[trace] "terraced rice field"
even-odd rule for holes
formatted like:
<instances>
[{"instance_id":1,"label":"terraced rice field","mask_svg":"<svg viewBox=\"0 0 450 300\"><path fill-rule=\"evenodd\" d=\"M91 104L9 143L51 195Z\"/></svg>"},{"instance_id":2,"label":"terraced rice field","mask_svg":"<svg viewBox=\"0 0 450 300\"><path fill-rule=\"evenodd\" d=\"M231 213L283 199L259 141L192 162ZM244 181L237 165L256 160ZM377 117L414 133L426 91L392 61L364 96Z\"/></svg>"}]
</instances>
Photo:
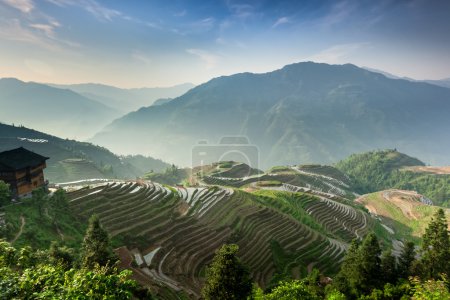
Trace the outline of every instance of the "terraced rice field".
<instances>
[{"instance_id":1,"label":"terraced rice field","mask_svg":"<svg viewBox=\"0 0 450 300\"><path fill-rule=\"evenodd\" d=\"M331 275L336 272L348 242L355 237L360 237L369 230L371 223L363 212L344 204L322 197L308 196L300 199L300 206L318 225L330 231L328 235L314 227L304 223L290 211L279 209L275 206L265 204L264 196L224 187L173 188L150 182L110 183L83 189L69 193L71 208L82 218L88 219L91 214L98 214L103 225L113 237L122 238L123 242L128 248L124 250L140 266L134 268L137 280L146 285L159 286L158 293L161 298L166 299L176 298L177 293L185 293L191 298L198 298L203 283L205 267L212 260L215 250L225 243L237 243L240 248L239 256L252 272L253 279L263 288L270 284L274 274L293 274L292 270L300 270L302 276L306 274L309 266L313 265L318 268L326 275Z\"/></svg>"}]
</instances>

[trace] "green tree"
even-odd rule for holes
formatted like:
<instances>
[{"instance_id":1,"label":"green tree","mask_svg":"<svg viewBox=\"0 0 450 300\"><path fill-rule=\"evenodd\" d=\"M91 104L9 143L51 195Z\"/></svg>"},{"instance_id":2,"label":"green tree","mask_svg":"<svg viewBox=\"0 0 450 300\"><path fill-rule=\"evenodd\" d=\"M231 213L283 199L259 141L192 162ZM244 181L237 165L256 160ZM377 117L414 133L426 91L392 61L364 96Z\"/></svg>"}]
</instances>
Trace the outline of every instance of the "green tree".
<instances>
[{"instance_id":1,"label":"green tree","mask_svg":"<svg viewBox=\"0 0 450 300\"><path fill-rule=\"evenodd\" d=\"M397 272L396 259L392 254L391 250L387 250L382 253L381 260L381 272L382 278L385 283L395 283L397 280Z\"/></svg>"},{"instance_id":2,"label":"green tree","mask_svg":"<svg viewBox=\"0 0 450 300\"><path fill-rule=\"evenodd\" d=\"M437 280L431 279L423 282L417 277L411 280L413 295L410 299L417 300L450 300L450 293L446 285L448 284L444 276L444 280Z\"/></svg>"},{"instance_id":3,"label":"green tree","mask_svg":"<svg viewBox=\"0 0 450 300\"><path fill-rule=\"evenodd\" d=\"M347 252L340 269L339 273L335 277L332 285L327 289L336 290L346 295L355 296L359 293L356 289L356 282L358 279L358 271L357 267L359 263L359 252L360 244L359 240L355 239L352 242Z\"/></svg>"},{"instance_id":4,"label":"green tree","mask_svg":"<svg viewBox=\"0 0 450 300\"><path fill-rule=\"evenodd\" d=\"M317 300L322 299L316 295L310 290L305 282L298 280L293 281L287 281L283 282L278 286L273 289L269 294L265 295L265 299L270 300L290 300L294 299L311 300Z\"/></svg>"},{"instance_id":5,"label":"green tree","mask_svg":"<svg viewBox=\"0 0 450 300\"><path fill-rule=\"evenodd\" d=\"M7 184L3 181L0 180L0 207L8 204L11 200L11 195L9 187L9 184Z\"/></svg>"},{"instance_id":6,"label":"green tree","mask_svg":"<svg viewBox=\"0 0 450 300\"><path fill-rule=\"evenodd\" d=\"M53 241L50 246L49 250L48 251L48 256L49 262L56 265L60 265L64 268L66 269L70 269L74 265L75 259L75 253L74 249L66 247L67 246L60 246L57 242Z\"/></svg>"},{"instance_id":7,"label":"green tree","mask_svg":"<svg viewBox=\"0 0 450 300\"><path fill-rule=\"evenodd\" d=\"M202 290L202 294L205 299L221 300L232 299L246 299L251 294L253 284L248 269L242 264L237 256L238 246L234 244L225 244L217 251L209 268L207 269L206 282Z\"/></svg>"},{"instance_id":8,"label":"green tree","mask_svg":"<svg viewBox=\"0 0 450 300\"><path fill-rule=\"evenodd\" d=\"M414 263L415 259L415 246L413 242L409 241L410 242L406 242L398 259L398 271L397 273L399 278L402 278L407 279L411 274L412 267Z\"/></svg>"},{"instance_id":9,"label":"green tree","mask_svg":"<svg viewBox=\"0 0 450 300\"><path fill-rule=\"evenodd\" d=\"M433 217L423 237L421 266L422 274L422 279L439 279L441 274L450 274L450 242L447 226L447 221L443 209L439 209Z\"/></svg>"},{"instance_id":10,"label":"green tree","mask_svg":"<svg viewBox=\"0 0 450 300\"><path fill-rule=\"evenodd\" d=\"M83 241L82 248L82 266L86 268L93 269L97 263L99 266L106 266L113 259L113 255L109 243L109 237L107 233L103 228L100 223L100 219L97 215L93 215L89 220L89 224Z\"/></svg>"},{"instance_id":11,"label":"green tree","mask_svg":"<svg viewBox=\"0 0 450 300\"><path fill-rule=\"evenodd\" d=\"M363 294L368 294L371 290L380 286L381 280L380 276L381 274L381 261L380 257L381 253L381 249L377 238L374 233L369 233L365 238L359 250L359 260L357 268L358 274L358 278L356 278L357 287L359 291Z\"/></svg>"},{"instance_id":12,"label":"green tree","mask_svg":"<svg viewBox=\"0 0 450 300\"><path fill-rule=\"evenodd\" d=\"M43 217L44 215L44 208L47 202L48 198L46 191L42 188L38 188L38 189L32 191L32 201L37 205L39 212L40 216Z\"/></svg>"}]
</instances>

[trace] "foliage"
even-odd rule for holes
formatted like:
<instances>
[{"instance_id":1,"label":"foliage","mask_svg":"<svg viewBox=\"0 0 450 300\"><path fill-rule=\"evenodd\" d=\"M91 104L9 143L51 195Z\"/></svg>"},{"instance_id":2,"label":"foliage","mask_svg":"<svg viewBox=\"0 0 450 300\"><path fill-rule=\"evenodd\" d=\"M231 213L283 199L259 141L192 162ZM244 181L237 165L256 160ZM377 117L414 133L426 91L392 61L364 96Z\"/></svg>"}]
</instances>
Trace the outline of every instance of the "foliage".
<instances>
[{"instance_id":1,"label":"foliage","mask_svg":"<svg viewBox=\"0 0 450 300\"><path fill-rule=\"evenodd\" d=\"M447 221L443 209L439 209L435 214L426 231L423 237L423 242L421 251L422 257L421 262L422 278L429 279L429 278L438 279L441 274L450 274L450 241L447 226Z\"/></svg>"},{"instance_id":2,"label":"foliage","mask_svg":"<svg viewBox=\"0 0 450 300\"><path fill-rule=\"evenodd\" d=\"M436 280L432 279L422 282L419 278L415 277L411 279L413 294L411 299L416 300L450 300L450 293L447 287L447 281L445 277L441 280Z\"/></svg>"},{"instance_id":3,"label":"foliage","mask_svg":"<svg viewBox=\"0 0 450 300\"><path fill-rule=\"evenodd\" d=\"M367 294L372 290L381 286L382 286L381 270L381 258L380 260L381 251L378 240L375 234L369 233L360 245L358 241L353 241L342 264L340 272L337 275L333 284L334 289L352 297L357 297L361 295Z\"/></svg>"},{"instance_id":4,"label":"foliage","mask_svg":"<svg viewBox=\"0 0 450 300\"><path fill-rule=\"evenodd\" d=\"M237 245L233 244L224 244L217 252L211 264L207 270L206 282L202 290L202 294L205 299L223 300L228 299L245 299L252 291L252 281L250 277L249 272L236 256L239 249Z\"/></svg>"},{"instance_id":5,"label":"foliage","mask_svg":"<svg viewBox=\"0 0 450 300\"><path fill-rule=\"evenodd\" d=\"M406 242L398 259L398 265L397 272L399 277L402 278L408 278L411 274L413 264L415 260L415 247L413 242L409 241L407 242Z\"/></svg>"},{"instance_id":6,"label":"foliage","mask_svg":"<svg viewBox=\"0 0 450 300\"><path fill-rule=\"evenodd\" d=\"M93 215L89 220L89 224L83 241L82 250L82 266L86 268L91 269L96 265L105 266L109 264L113 258L112 251L110 248L108 233L104 230L100 223L100 219L97 215Z\"/></svg>"},{"instance_id":7,"label":"foliage","mask_svg":"<svg viewBox=\"0 0 450 300\"><path fill-rule=\"evenodd\" d=\"M7 184L3 181L0 180L0 207L1 207L8 204L11 200L11 194L9 188L9 184Z\"/></svg>"},{"instance_id":8,"label":"foliage","mask_svg":"<svg viewBox=\"0 0 450 300\"><path fill-rule=\"evenodd\" d=\"M79 248L83 238L83 234L87 225L79 220L72 210L69 210L67 196L63 190L59 190L51 195L47 195L43 190L39 190L33 193L32 198L26 199L21 199L20 203L4 207L6 224L4 232L0 232L0 238L11 240L19 233L23 219L26 223L22 229L22 233L13 244L17 247L29 245L37 249L47 249L50 245L52 241L63 241L68 246L75 248Z\"/></svg>"},{"instance_id":9,"label":"foliage","mask_svg":"<svg viewBox=\"0 0 450 300\"><path fill-rule=\"evenodd\" d=\"M448 207L450 206L450 175L441 175L422 173L418 173L410 171L402 170L403 167L414 166L424 166L423 162L393 150L385 150L381 151L375 151L358 154L354 154L336 164L336 168L349 175L354 183L353 187L359 193L364 194L391 188L414 190L432 199L437 204Z\"/></svg>"},{"instance_id":10,"label":"foliage","mask_svg":"<svg viewBox=\"0 0 450 300\"><path fill-rule=\"evenodd\" d=\"M130 280L131 271L125 271L119 272L116 268L95 266L91 271L90 269L67 268L55 261L47 258L52 251L45 251L48 255L36 255L37 252L29 247L16 249L6 242L0 240L0 299L97 299L130 299L139 292L137 285L133 280Z\"/></svg>"},{"instance_id":11,"label":"foliage","mask_svg":"<svg viewBox=\"0 0 450 300\"><path fill-rule=\"evenodd\" d=\"M150 172L144 175L144 179L150 180L163 184L174 185L182 183L185 180L189 177L189 173L187 169L180 169L176 166L172 164L171 166L166 168L164 172L160 173L158 173Z\"/></svg>"},{"instance_id":12,"label":"foliage","mask_svg":"<svg viewBox=\"0 0 450 300\"><path fill-rule=\"evenodd\" d=\"M271 300L289 300L293 299L312 300L319 300L320 298L312 292L305 282L298 280L294 280L292 281L288 281L282 282L279 286L275 287L272 291L264 296L264 299Z\"/></svg>"}]
</instances>

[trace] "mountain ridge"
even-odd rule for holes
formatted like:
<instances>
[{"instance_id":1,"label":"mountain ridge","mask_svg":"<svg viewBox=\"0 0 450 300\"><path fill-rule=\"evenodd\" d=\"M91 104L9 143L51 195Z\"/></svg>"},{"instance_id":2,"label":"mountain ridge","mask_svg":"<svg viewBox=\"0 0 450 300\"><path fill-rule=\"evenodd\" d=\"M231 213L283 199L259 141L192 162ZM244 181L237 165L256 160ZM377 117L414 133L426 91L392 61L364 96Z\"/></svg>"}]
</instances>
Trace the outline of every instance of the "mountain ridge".
<instances>
[{"instance_id":1,"label":"mountain ridge","mask_svg":"<svg viewBox=\"0 0 450 300\"><path fill-rule=\"evenodd\" d=\"M390 79L381 74L371 72L353 65L331 65L308 62L289 65L275 71L261 74L243 73L215 78L193 89L162 106L146 107L117 119L94 136L91 140L115 150L119 153L131 153L135 151L145 151L145 141L151 140L154 146L149 154L170 160L183 166L188 164L192 147L200 140L217 141L223 136L236 135L246 135L252 143L259 146L263 169L273 165L283 165L295 163L328 163L336 161L356 152L362 152L378 148L395 148L413 155L423 157L428 163L445 164L449 157L431 145L438 142L450 146L450 135L444 129L450 126L445 111L450 111L450 90L429 84ZM128 141L119 145L114 142L118 137Z\"/></svg>"}]
</instances>

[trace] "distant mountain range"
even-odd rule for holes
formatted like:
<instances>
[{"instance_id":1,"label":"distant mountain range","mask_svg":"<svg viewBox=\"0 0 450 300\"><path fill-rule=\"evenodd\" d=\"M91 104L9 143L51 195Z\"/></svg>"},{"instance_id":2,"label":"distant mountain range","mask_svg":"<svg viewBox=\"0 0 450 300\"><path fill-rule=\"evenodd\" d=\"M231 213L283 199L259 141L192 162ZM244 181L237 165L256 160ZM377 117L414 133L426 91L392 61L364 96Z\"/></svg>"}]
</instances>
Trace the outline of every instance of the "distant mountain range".
<instances>
[{"instance_id":1,"label":"distant mountain range","mask_svg":"<svg viewBox=\"0 0 450 300\"><path fill-rule=\"evenodd\" d=\"M165 88L122 89L98 84L60 85L25 82L12 78L2 78L0 82L0 122L26 126L50 133L65 138L85 139L93 135L115 119L129 112L144 106L149 106L159 99L179 96L191 88L193 84L186 84ZM160 104L167 100L161 99Z\"/></svg>"},{"instance_id":2,"label":"distant mountain range","mask_svg":"<svg viewBox=\"0 0 450 300\"><path fill-rule=\"evenodd\" d=\"M97 101L114 109L122 113L127 113L139 109L139 108L149 106L159 99L164 98L171 98L178 97L194 87L194 85L190 83L186 83L170 87L152 88L140 88L124 89L106 85L100 84L87 83L85 84L60 85L52 84L49 85L60 88L69 89L84 96Z\"/></svg>"},{"instance_id":3,"label":"distant mountain range","mask_svg":"<svg viewBox=\"0 0 450 300\"><path fill-rule=\"evenodd\" d=\"M362 67L365 69L374 72L382 74L389 78L394 79L402 79L417 82L424 82L443 87L450 88L450 78L447 78L439 80L418 80L407 77L402 77L394 75L390 73L375 69L367 67Z\"/></svg>"},{"instance_id":4,"label":"distant mountain range","mask_svg":"<svg viewBox=\"0 0 450 300\"><path fill-rule=\"evenodd\" d=\"M200 140L206 140L211 144L216 144L221 137L233 135L246 136L259 148L261 169L279 165L314 162L325 163L334 162L353 153L382 148L396 148L433 164L450 164L448 153L450 145L450 89L440 87L426 83L395 79L351 65L331 65L306 62L286 66L279 70L263 74L244 73L216 78L192 89L185 94L163 105L142 108L116 120L94 136L93 141L120 153L143 153L174 162L182 166L191 164L192 148Z\"/></svg>"},{"instance_id":5,"label":"distant mountain range","mask_svg":"<svg viewBox=\"0 0 450 300\"><path fill-rule=\"evenodd\" d=\"M117 117L121 116L120 112L97 101L93 100L67 89L61 89L38 83L26 82L11 78L4 78L0 80L0 122L19 125L19 124L40 130L65 138L75 138L82 139L90 136Z\"/></svg>"},{"instance_id":6,"label":"distant mountain range","mask_svg":"<svg viewBox=\"0 0 450 300\"><path fill-rule=\"evenodd\" d=\"M52 182L66 182L86 179L109 178L134 179L141 176L150 171L160 172L166 169L169 165L160 160L142 156L117 156L105 148L96 146L89 143L80 142L73 140L63 139L24 127L12 126L0 123L0 152L20 147L22 147L51 158L47 161L47 167L45 170L45 177Z\"/></svg>"}]
</instances>

